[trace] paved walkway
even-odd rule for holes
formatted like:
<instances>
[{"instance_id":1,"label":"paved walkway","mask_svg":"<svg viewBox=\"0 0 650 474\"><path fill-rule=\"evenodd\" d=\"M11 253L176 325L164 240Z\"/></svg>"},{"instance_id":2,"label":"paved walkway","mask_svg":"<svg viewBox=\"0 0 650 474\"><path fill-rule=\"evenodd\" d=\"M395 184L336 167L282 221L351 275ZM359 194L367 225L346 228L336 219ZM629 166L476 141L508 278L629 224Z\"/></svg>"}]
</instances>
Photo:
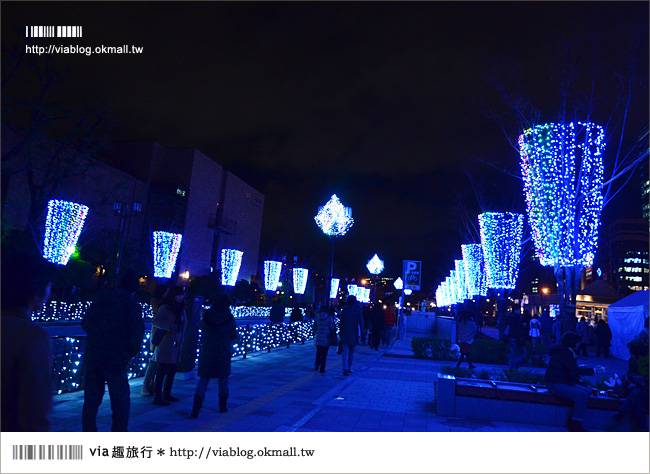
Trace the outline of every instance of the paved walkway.
<instances>
[{"instance_id":1,"label":"paved walkway","mask_svg":"<svg viewBox=\"0 0 650 474\"><path fill-rule=\"evenodd\" d=\"M566 431L557 427L440 417L435 414L435 397L434 384L439 367L451 363L413 359L410 347L411 339L396 341L392 348L373 351L367 346L358 346L355 352L354 373L343 377L340 358L331 347L325 375L314 371L315 346L312 341L301 344L248 355L247 359L237 358L233 360L230 387L229 412L218 414L217 382L211 381L203 408L198 419L189 419L196 380L175 380L173 394L181 399L168 407L153 406L152 398L139 395L143 378L132 379L130 431L138 432L237 431L271 432L276 431L377 431L382 432L399 431ZM83 391L55 396L52 420L54 431L81 431L81 414L83 402ZM98 416L99 431L110 431L111 414L107 391ZM614 368L607 371L622 373L626 365L624 361L607 359ZM592 358L585 361L591 366L605 360ZM504 367L476 364L481 368L500 368Z\"/></svg>"}]
</instances>

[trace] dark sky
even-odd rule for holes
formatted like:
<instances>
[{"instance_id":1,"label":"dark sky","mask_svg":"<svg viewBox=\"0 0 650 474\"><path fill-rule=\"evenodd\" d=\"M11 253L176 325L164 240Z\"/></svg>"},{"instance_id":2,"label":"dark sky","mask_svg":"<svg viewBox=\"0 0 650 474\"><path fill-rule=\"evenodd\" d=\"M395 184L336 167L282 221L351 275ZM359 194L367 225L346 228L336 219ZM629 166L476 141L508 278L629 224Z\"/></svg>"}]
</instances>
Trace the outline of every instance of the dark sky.
<instances>
[{"instance_id":1,"label":"dark sky","mask_svg":"<svg viewBox=\"0 0 650 474\"><path fill-rule=\"evenodd\" d=\"M83 25L83 39L34 40L34 44L133 45L145 47L142 55L51 55L51 65L65 77L49 100L78 109L104 106L115 124L114 139L156 140L167 147L196 147L266 195L260 259L295 255L313 268L326 267L329 244L312 219L318 208L335 192L353 210L354 226L336 245L336 273L365 274L365 262L377 252L386 262L385 276L399 276L402 258L422 260L425 286L432 287L446 275L470 237L463 232L462 214L474 218L481 210L524 211L520 181L484 164L484 160L518 173L518 156L495 121L487 118L484 109L499 111L508 119L515 115L501 101L491 78L513 89L515 82L543 113L543 119L553 120L560 109L559 79L566 63L571 65L574 90L588 93L595 77L593 121L605 125L614 109L618 92L617 73L623 73L631 57L638 58L634 101L623 146L629 147L648 120L648 2L395 2L274 3L234 2L49 3L2 2L3 75L8 52L25 47L24 25ZM33 95L35 87L25 66L2 94ZM613 213L636 195L637 183L634 179L612 205ZM606 161L614 159L615 142L605 152ZM613 121L607 131L617 132ZM481 198L479 204L471 182Z\"/></svg>"}]
</instances>

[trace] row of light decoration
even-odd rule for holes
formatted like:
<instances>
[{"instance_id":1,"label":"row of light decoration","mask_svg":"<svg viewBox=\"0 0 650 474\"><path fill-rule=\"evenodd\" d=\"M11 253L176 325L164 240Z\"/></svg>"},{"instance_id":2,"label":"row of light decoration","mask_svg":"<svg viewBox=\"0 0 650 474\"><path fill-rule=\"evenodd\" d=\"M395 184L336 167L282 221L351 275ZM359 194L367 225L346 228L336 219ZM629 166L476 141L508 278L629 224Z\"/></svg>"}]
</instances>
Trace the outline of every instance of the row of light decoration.
<instances>
[{"instance_id":1,"label":"row of light decoration","mask_svg":"<svg viewBox=\"0 0 650 474\"><path fill-rule=\"evenodd\" d=\"M74 252L77 242L89 210L87 206L73 202L58 200L49 200L45 228L43 252L43 257L49 262L61 265L66 265L70 257Z\"/></svg>"},{"instance_id":2,"label":"row of light decoration","mask_svg":"<svg viewBox=\"0 0 650 474\"><path fill-rule=\"evenodd\" d=\"M235 286L241 265L242 262L243 252L235 249L222 249L221 254L221 272L222 270L221 281L222 285L227 286Z\"/></svg>"},{"instance_id":3,"label":"row of light decoration","mask_svg":"<svg viewBox=\"0 0 650 474\"><path fill-rule=\"evenodd\" d=\"M264 279L265 289L268 291L276 291L278 286L281 274L282 266L282 262L268 260L264 262Z\"/></svg>"},{"instance_id":4,"label":"row of light decoration","mask_svg":"<svg viewBox=\"0 0 650 474\"><path fill-rule=\"evenodd\" d=\"M487 296L487 284L485 272L485 267L481 244L462 244L461 249L464 263L466 288L469 299L478 296Z\"/></svg>"},{"instance_id":5,"label":"row of light decoration","mask_svg":"<svg viewBox=\"0 0 650 474\"><path fill-rule=\"evenodd\" d=\"M436 302L439 307L453 305L475 297L487 295L487 288L502 289L515 289L519 269L522 235L523 237L523 215L512 213L484 213L478 216L481 238L481 244L465 244L461 246L463 260L455 260L454 269L450 271L450 275L439 285L436 291Z\"/></svg>"},{"instance_id":6,"label":"row of light decoration","mask_svg":"<svg viewBox=\"0 0 650 474\"><path fill-rule=\"evenodd\" d=\"M331 279L330 292L330 299L333 299L337 297L339 286L340 280L337 278L333 278Z\"/></svg>"},{"instance_id":7,"label":"row of light decoration","mask_svg":"<svg viewBox=\"0 0 650 474\"><path fill-rule=\"evenodd\" d=\"M247 353L264 350L292 343L301 343L312 338L314 334L313 321L305 321L273 325L263 324L237 327L238 337L232 344L232 356L243 356ZM52 369L52 377L54 388L58 394L80 390L83 388L83 377L84 353L81 349L80 339L75 337L55 337L54 342L54 363ZM149 349L150 332L146 332L142 340L139 354L131 360L128 370L128 378L140 377L145 375L147 363L152 355ZM197 358L200 351L200 341L197 347Z\"/></svg>"},{"instance_id":8,"label":"row of light decoration","mask_svg":"<svg viewBox=\"0 0 650 474\"><path fill-rule=\"evenodd\" d=\"M293 268L293 282L294 292L297 294L304 294L306 287L308 276L308 269L302 268Z\"/></svg>"},{"instance_id":9,"label":"row of light decoration","mask_svg":"<svg viewBox=\"0 0 650 474\"><path fill-rule=\"evenodd\" d=\"M488 212L478 216L485 266L487 284L488 288L503 289L514 289L517 281L521 252L524 219L524 215L513 213L500 213Z\"/></svg>"},{"instance_id":10,"label":"row of light decoration","mask_svg":"<svg viewBox=\"0 0 650 474\"><path fill-rule=\"evenodd\" d=\"M566 266L581 265L592 265L597 244L598 230L603 203L602 189L604 168L602 154L606 144L603 127L590 123L565 124L546 123L524 131L519 137L522 176L529 220L537 255L544 266Z\"/></svg>"},{"instance_id":11,"label":"row of light decoration","mask_svg":"<svg viewBox=\"0 0 650 474\"><path fill-rule=\"evenodd\" d=\"M74 303L70 303L54 300L50 300L44 305L42 309L32 312L31 319L42 322L67 321L81 321L83 318L88 308L92 302L90 301ZM148 303L137 302L141 306L143 318L153 318L153 307Z\"/></svg>"},{"instance_id":12,"label":"row of light decoration","mask_svg":"<svg viewBox=\"0 0 650 474\"><path fill-rule=\"evenodd\" d=\"M175 268L178 255L182 239L182 235L163 231L155 231L153 234L153 247L154 277L159 278L171 278L173 272Z\"/></svg>"}]
</instances>

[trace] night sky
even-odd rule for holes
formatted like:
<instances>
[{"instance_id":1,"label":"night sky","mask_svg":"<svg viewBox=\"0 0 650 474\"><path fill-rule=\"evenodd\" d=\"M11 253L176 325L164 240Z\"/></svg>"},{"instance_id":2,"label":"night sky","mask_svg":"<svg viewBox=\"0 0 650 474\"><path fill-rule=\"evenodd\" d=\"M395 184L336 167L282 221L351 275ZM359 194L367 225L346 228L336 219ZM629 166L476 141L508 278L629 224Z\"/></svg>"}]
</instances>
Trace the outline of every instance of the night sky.
<instances>
[{"instance_id":1,"label":"night sky","mask_svg":"<svg viewBox=\"0 0 650 474\"><path fill-rule=\"evenodd\" d=\"M559 82L567 63L574 74L571 88L588 94L595 78L593 121L605 126L616 104L619 74L624 74L631 58L637 58L634 98L623 146L629 148L648 121L648 2L564 2L270 3L236 2L56 3L2 2L3 75L9 53L25 48L24 25L83 25L83 39L35 39L32 44L133 45L145 47L142 55L53 55L49 59L62 78L48 100L69 108L104 107L113 123L111 138L123 140L154 140L169 148L194 146L254 186L266 196L260 260L295 255L309 267L326 269L330 243L312 220L318 208L335 192L345 205L353 207L354 227L336 243L336 273L366 276L365 262L376 252L387 262L383 276L400 276L402 259L423 260L424 287L435 287L460 256L460 244L479 237L468 233L462 216L475 217L481 211L525 211L521 182L484 162L518 175L518 155L489 112L500 112L508 121L515 115L502 101L494 83L520 89L542 112L542 120L555 120L560 109ZM25 126L24 108L7 109L5 98L33 96L36 89L28 68L24 66L3 89L3 118ZM634 178L606 211L604 219L630 211L629 200L638 199L638 183ZM606 170L611 169L616 142L605 150ZM507 130L511 139L516 137L516 127ZM607 132L617 132L613 120Z\"/></svg>"}]
</instances>

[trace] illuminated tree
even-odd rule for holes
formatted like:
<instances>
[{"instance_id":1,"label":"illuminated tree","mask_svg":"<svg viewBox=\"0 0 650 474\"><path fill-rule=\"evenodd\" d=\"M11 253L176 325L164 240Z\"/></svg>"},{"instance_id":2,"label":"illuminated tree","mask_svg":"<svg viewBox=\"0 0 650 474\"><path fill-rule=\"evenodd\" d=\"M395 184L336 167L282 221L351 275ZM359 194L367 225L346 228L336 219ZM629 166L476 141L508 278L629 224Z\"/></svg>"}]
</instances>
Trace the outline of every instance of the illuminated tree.
<instances>
[{"instance_id":1,"label":"illuminated tree","mask_svg":"<svg viewBox=\"0 0 650 474\"><path fill-rule=\"evenodd\" d=\"M171 278L173 271L175 267L183 235L160 231L155 231L153 234L153 250L154 272L154 277L159 278Z\"/></svg>"},{"instance_id":2,"label":"illuminated tree","mask_svg":"<svg viewBox=\"0 0 650 474\"><path fill-rule=\"evenodd\" d=\"M48 209L46 221L43 253L43 257L50 262L65 266L73 253L86 218L89 208L84 205L66 201L56 200L50 200L48 203Z\"/></svg>"}]
</instances>

